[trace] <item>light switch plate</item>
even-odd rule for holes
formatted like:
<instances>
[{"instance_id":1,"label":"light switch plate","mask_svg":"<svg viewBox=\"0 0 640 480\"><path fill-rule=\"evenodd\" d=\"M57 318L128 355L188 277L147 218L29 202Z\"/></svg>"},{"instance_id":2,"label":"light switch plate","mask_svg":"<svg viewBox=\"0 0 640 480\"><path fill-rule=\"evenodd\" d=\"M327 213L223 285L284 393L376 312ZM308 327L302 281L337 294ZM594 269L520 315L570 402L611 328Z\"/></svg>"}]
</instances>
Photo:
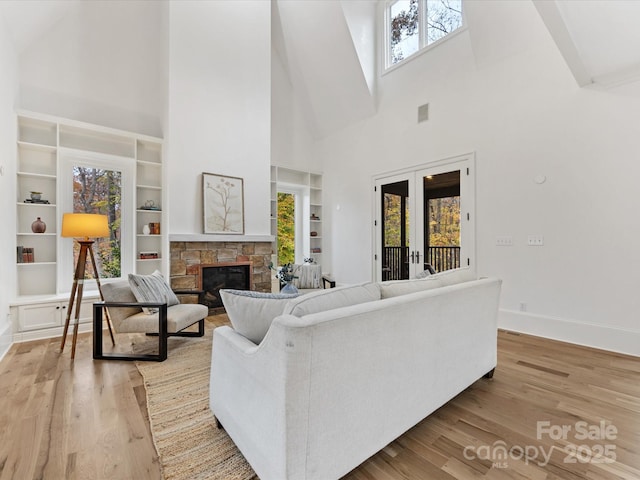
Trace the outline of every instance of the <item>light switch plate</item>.
<instances>
[{"instance_id":1,"label":"light switch plate","mask_svg":"<svg viewBox=\"0 0 640 480\"><path fill-rule=\"evenodd\" d=\"M544 236L542 235L529 235L528 238L528 246L543 246L544 244Z\"/></svg>"},{"instance_id":2,"label":"light switch plate","mask_svg":"<svg viewBox=\"0 0 640 480\"><path fill-rule=\"evenodd\" d=\"M512 236L502 235L504 236L496 236L496 246L512 246L513 244L513 240Z\"/></svg>"}]
</instances>

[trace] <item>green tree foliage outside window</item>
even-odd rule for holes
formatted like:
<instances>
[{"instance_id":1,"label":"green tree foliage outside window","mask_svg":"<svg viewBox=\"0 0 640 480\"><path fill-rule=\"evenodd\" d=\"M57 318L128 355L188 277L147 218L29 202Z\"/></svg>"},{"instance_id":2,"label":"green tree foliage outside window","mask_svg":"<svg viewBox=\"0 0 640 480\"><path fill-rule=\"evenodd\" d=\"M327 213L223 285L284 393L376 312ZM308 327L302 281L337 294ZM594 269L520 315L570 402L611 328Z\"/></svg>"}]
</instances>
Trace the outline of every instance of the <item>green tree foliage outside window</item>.
<instances>
[{"instance_id":1,"label":"green tree foliage outside window","mask_svg":"<svg viewBox=\"0 0 640 480\"><path fill-rule=\"evenodd\" d=\"M390 33L391 63L394 64L417 51L418 43L417 39L418 31L418 0L403 0L395 3L391 6Z\"/></svg>"},{"instance_id":2,"label":"green tree foliage outside window","mask_svg":"<svg viewBox=\"0 0 640 480\"><path fill-rule=\"evenodd\" d=\"M73 204L75 213L90 213L107 215L109 224L110 234L109 238L97 239L94 245L94 250L96 254L96 262L102 278L119 278L121 274L121 242L120 238L121 216L121 190L122 176L121 172L95 168L74 166L73 171ZM77 261L79 250L78 244L74 242L74 266ZM88 266L87 278L95 278L89 261Z\"/></svg>"},{"instance_id":3,"label":"green tree foliage outside window","mask_svg":"<svg viewBox=\"0 0 640 480\"><path fill-rule=\"evenodd\" d=\"M462 26L462 0L398 0L389 6L389 34L390 60L392 65L414 54L424 45L428 45L444 37L458 28ZM421 7L425 14L425 20L421 26L420 21L419 11ZM423 38L423 45L419 41L419 36Z\"/></svg>"},{"instance_id":4,"label":"green tree foliage outside window","mask_svg":"<svg viewBox=\"0 0 640 480\"><path fill-rule=\"evenodd\" d=\"M295 195L293 194L279 192L277 200L278 210L278 264L282 265L295 263Z\"/></svg>"},{"instance_id":5,"label":"green tree foliage outside window","mask_svg":"<svg viewBox=\"0 0 640 480\"><path fill-rule=\"evenodd\" d=\"M433 247L440 246L460 246L460 196L440 198L429 200L429 230L430 234L429 241L429 245Z\"/></svg>"},{"instance_id":6,"label":"green tree foliage outside window","mask_svg":"<svg viewBox=\"0 0 640 480\"><path fill-rule=\"evenodd\" d=\"M384 222L384 242L386 247L392 247L407 246L402 244L402 232L401 225L402 221L401 210L401 195L384 193L384 210L383 214ZM409 233L409 219L408 202L405 205L405 243L408 243Z\"/></svg>"}]
</instances>

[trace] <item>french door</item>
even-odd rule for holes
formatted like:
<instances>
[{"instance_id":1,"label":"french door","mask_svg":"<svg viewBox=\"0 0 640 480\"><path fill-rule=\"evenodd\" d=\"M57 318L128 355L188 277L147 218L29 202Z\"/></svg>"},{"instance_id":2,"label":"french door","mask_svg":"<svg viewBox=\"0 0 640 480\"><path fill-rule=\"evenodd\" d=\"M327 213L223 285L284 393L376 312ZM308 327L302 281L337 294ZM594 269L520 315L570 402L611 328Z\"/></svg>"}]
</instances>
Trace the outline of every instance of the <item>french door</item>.
<instances>
[{"instance_id":1,"label":"french door","mask_svg":"<svg viewBox=\"0 0 640 480\"><path fill-rule=\"evenodd\" d=\"M474 268L475 246L475 222L474 159L472 154L432 163L394 174L376 177L374 186L376 211L375 226L375 240L376 250L374 256L375 278L380 281L413 278L424 270L431 268L437 271L468 267Z\"/></svg>"}]
</instances>

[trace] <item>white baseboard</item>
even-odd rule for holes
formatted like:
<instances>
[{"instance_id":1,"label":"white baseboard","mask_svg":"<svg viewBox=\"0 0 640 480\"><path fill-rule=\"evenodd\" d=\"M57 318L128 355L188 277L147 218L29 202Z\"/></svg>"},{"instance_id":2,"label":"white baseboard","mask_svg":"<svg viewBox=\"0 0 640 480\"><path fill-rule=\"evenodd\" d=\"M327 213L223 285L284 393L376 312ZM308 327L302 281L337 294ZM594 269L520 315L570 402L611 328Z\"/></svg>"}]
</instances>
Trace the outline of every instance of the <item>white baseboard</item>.
<instances>
[{"instance_id":1,"label":"white baseboard","mask_svg":"<svg viewBox=\"0 0 640 480\"><path fill-rule=\"evenodd\" d=\"M13 342L11 324L7 324L1 332L0 330L0 359L1 361L9 350Z\"/></svg>"},{"instance_id":2,"label":"white baseboard","mask_svg":"<svg viewBox=\"0 0 640 480\"><path fill-rule=\"evenodd\" d=\"M498 317L498 324L499 328L561 341L611 351L632 355L640 357L640 330L628 330L586 323L517 311L500 309Z\"/></svg>"}]
</instances>

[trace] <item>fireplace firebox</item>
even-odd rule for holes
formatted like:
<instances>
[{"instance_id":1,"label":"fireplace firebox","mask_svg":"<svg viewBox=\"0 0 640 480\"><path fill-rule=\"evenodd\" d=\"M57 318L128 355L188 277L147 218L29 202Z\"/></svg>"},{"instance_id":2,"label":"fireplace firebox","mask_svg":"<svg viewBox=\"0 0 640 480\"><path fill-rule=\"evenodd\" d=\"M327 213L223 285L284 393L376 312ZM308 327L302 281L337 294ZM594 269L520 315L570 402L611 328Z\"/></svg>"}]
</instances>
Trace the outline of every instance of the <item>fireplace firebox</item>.
<instances>
[{"instance_id":1,"label":"fireplace firebox","mask_svg":"<svg viewBox=\"0 0 640 480\"><path fill-rule=\"evenodd\" d=\"M200 276L201 282L200 289L204 291L202 303L209 308L210 314L222 312L223 305L219 291L222 289L228 289L251 290L252 266L251 262L236 262L232 263L220 263L200 266Z\"/></svg>"}]
</instances>

